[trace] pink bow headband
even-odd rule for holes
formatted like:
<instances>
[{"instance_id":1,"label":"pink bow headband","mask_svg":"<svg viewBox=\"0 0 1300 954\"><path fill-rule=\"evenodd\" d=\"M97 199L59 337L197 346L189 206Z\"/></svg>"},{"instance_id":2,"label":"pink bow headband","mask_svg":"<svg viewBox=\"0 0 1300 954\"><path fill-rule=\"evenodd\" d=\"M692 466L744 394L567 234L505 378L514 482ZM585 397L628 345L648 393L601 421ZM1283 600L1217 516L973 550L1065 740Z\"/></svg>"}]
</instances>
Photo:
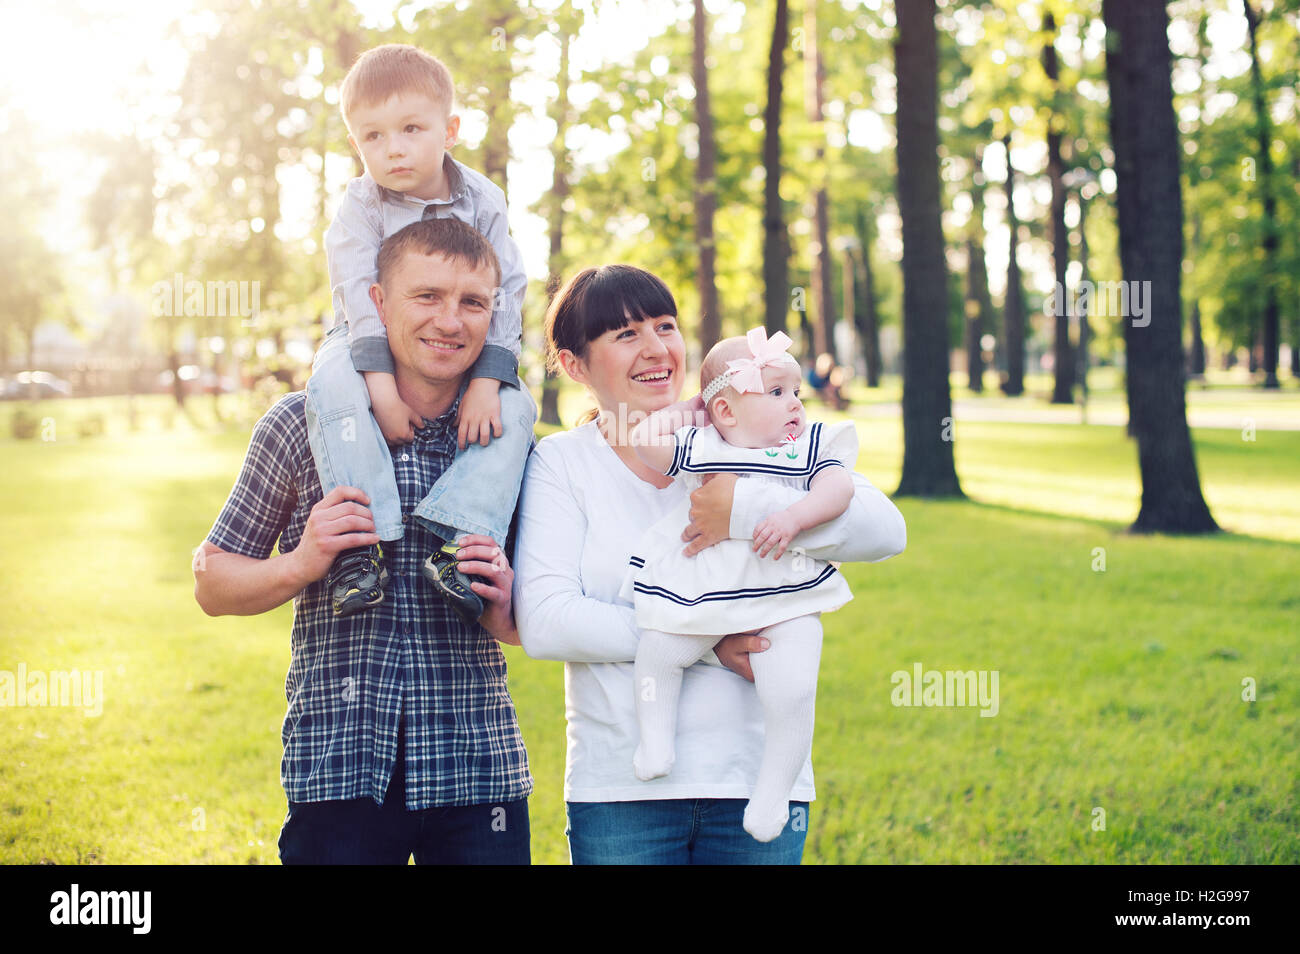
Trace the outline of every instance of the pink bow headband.
<instances>
[{"instance_id":1,"label":"pink bow headband","mask_svg":"<svg viewBox=\"0 0 1300 954\"><path fill-rule=\"evenodd\" d=\"M748 331L746 338L752 357L728 360L728 369L711 380L702 391L702 399L706 406L716 394L729 385L739 392L763 392L762 369L785 363L797 363L787 350L794 342L783 332L778 331L769 339L763 326Z\"/></svg>"}]
</instances>

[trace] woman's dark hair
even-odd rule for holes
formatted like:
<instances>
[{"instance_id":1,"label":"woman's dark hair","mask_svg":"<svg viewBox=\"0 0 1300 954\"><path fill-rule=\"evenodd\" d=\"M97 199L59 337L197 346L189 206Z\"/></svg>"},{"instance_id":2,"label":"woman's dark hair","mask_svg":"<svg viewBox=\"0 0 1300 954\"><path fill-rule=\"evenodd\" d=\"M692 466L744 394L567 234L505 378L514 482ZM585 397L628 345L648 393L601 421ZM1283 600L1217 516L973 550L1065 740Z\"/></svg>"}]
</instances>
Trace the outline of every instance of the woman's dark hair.
<instances>
[{"instance_id":1,"label":"woman's dark hair","mask_svg":"<svg viewBox=\"0 0 1300 954\"><path fill-rule=\"evenodd\" d=\"M625 327L631 322L668 315L677 317L677 307L672 295L662 280L646 270L631 265L618 264L587 268L572 276L556 294L548 309L545 322L548 367L555 373L560 372L559 353L564 349L584 358L589 343L609 331Z\"/></svg>"}]
</instances>

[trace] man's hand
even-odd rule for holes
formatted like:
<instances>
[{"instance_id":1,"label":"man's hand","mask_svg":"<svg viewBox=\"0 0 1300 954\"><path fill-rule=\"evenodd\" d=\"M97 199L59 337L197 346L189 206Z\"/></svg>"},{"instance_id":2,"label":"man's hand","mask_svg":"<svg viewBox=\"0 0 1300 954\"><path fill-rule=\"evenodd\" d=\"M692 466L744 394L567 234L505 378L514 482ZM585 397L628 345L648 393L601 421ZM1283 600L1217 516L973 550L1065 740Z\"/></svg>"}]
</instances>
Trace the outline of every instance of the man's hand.
<instances>
[{"instance_id":1,"label":"man's hand","mask_svg":"<svg viewBox=\"0 0 1300 954\"><path fill-rule=\"evenodd\" d=\"M340 485L313 506L298 546L291 554L305 586L326 576L339 553L345 550L379 543L371 511L367 507L370 499L361 489Z\"/></svg>"},{"instance_id":2,"label":"man's hand","mask_svg":"<svg viewBox=\"0 0 1300 954\"><path fill-rule=\"evenodd\" d=\"M468 535L458 540L460 548L457 552L458 570L468 575L482 577L486 582L471 582L471 589L484 600L485 608L479 621L484 630L501 642L520 646L520 640L513 616L512 602L513 570L503 552L490 537L479 535Z\"/></svg>"},{"instance_id":3,"label":"man's hand","mask_svg":"<svg viewBox=\"0 0 1300 954\"><path fill-rule=\"evenodd\" d=\"M414 442L414 429L424 426L424 419L408 406L397 393L394 375L381 372L366 372L364 376L371 401L371 410L386 440L391 444L408 444Z\"/></svg>"},{"instance_id":4,"label":"man's hand","mask_svg":"<svg viewBox=\"0 0 1300 954\"><path fill-rule=\"evenodd\" d=\"M735 485L738 478L736 474L709 474L704 479L703 486L691 495L690 522L683 532L682 539L690 544L683 551L686 556L693 556L730 536L730 524Z\"/></svg>"},{"instance_id":5,"label":"man's hand","mask_svg":"<svg viewBox=\"0 0 1300 954\"><path fill-rule=\"evenodd\" d=\"M501 437L503 432L501 419L499 390L502 382L492 378L475 378L470 381L460 402L458 420L458 447L464 451L469 443L477 443L486 447L492 437Z\"/></svg>"},{"instance_id":6,"label":"man's hand","mask_svg":"<svg viewBox=\"0 0 1300 954\"><path fill-rule=\"evenodd\" d=\"M757 552L760 558L765 558L775 547L775 553L772 554L774 560L779 560L786 550L790 542L804 529L788 509L771 515L759 523L754 530L752 549Z\"/></svg>"},{"instance_id":7,"label":"man's hand","mask_svg":"<svg viewBox=\"0 0 1300 954\"><path fill-rule=\"evenodd\" d=\"M714 645L714 651L722 665L748 681L753 682L754 677L749 658L749 653L765 651L770 645L770 641L764 637L758 636L755 632L728 635Z\"/></svg>"}]
</instances>

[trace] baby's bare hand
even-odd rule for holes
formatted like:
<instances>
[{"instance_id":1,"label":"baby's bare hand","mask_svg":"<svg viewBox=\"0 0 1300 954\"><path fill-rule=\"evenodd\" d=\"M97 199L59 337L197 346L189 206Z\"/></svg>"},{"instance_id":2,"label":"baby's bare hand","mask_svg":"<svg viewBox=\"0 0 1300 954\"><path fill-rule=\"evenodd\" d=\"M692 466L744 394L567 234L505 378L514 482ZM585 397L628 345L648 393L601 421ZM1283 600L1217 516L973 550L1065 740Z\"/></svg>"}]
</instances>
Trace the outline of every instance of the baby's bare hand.
<instances>
[{"instance_id":1,"label":"baby's bare hand","mask_svg":"<svg viewBox=\"0 0 1300 954\"><path fill-rule=\"evenodd\" d=\"M752 549L759 554L760 558L764 558L771 552L774 560L779 560L793 539L802 529L795 518L790 515L788 511L781 511L760 522L755 528Z\"/></svg>"}]
</instances>

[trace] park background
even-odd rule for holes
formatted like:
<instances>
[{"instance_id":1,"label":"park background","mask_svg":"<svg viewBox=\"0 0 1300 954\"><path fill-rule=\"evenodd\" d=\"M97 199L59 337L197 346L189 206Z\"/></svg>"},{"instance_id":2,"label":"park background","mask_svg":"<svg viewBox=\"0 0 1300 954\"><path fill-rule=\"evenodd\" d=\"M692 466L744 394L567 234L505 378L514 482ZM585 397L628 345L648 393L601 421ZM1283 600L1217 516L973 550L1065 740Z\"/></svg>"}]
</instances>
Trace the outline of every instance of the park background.
<instances>
[{"instance_id":1,"label":"park background","mask_svg":"<svg viewBox=\"0 0 1300 954\"><path fill-rule=\"evenodd\" d=\"M856 421L862 448L857 468L895 500L908 521L909 549L884 564L844 568L857 598L826 621L806 862L1300 862L1300 660L1300 245L1300 5L1280 0L885 2L406 3L329 0L117 4L62 0L8 10L0 82L0 334L2 497L0 672L102 672L103 714L56 706L0 706L0 861L8 863L274 863L285 798L277 780L291 607L253 618L207 619L194 602L191 560L235 478L253 421L281 394L303 385L315 344L332 320L321 235L358 164L347 148L336 89L354 56L379 42L413 42L443 58L456 77L463 141L453 154L503 186L529 273L522 370L545 410L539 436L572 424L589 405L581 391L542 373L541 326L549 291L580 266L624 260L660 273L677 295L691 352L758 324L789 331L802 358L832 353L847 406L811 399L813 417ZM537 785L531 803L534 861L563 864L563 668L509 648L510 682ZM891 673L924 668L1000 671L1000 712L893 707ZM1149 328L1112 309L1078 314L1074 289L1119 280L1152 282Z\"/></svg>"}]
</instances>

